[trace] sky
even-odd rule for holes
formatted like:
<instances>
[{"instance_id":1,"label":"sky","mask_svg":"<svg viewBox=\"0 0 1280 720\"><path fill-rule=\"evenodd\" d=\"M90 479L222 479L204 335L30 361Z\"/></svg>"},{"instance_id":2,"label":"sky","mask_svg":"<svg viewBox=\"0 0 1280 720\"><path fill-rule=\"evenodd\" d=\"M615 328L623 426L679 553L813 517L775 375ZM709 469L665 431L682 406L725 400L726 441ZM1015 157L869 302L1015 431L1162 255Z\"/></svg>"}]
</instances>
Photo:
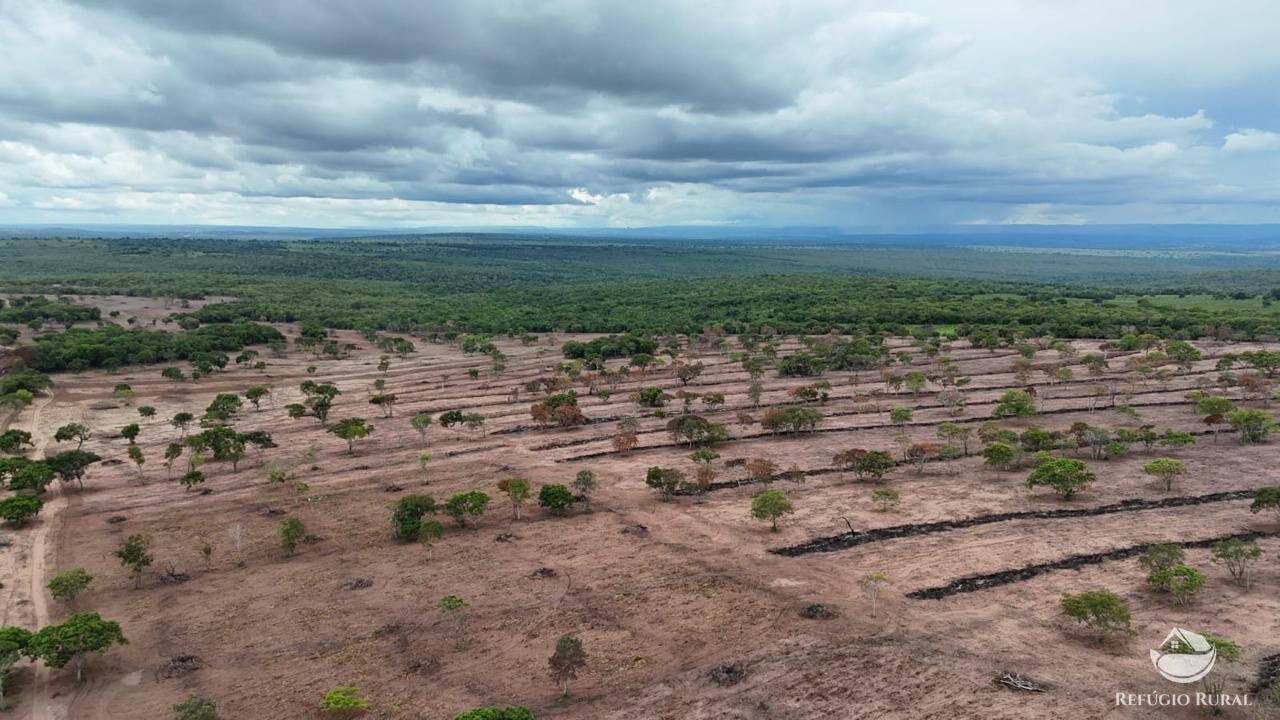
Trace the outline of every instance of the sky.
<instances>
[{"instance_id":1,"label":"sky","mask_svg":"<svg viewBox=\"0 0 1280 720\"><path fill-rule=\"evenodd\" d=\"M975 224L1280 223L1280 5L1273 0L953 0L756 2L752 0L455 0L0 0L0 223L132 223L273 225L319 227L458 227L827 226L884 230Z\"/></svg>"}]
</instances>

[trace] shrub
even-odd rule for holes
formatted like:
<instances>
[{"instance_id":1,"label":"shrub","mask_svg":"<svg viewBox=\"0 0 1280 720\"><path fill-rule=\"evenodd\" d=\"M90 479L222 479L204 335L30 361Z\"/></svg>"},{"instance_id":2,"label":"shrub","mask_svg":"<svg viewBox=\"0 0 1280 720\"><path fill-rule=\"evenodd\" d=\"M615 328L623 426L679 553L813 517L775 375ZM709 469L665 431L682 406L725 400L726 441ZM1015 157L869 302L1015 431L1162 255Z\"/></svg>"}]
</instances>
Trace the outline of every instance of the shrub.
<instances>
[{"instance_id":1,"label":"shrub","mask_svg":"<svg viewBox=\"0 0 1280 720\"><path fill-rule=\"evenodd\" d=\"M509 706L507 707L484 707L472 709L455 716L454 720L535 720L533 713L527 707L519 706Z\"/></svg>"},{"instance_id":2,"label":"shrub","mask_svg":"<svg viewBox=\"0 0 1280 720\"><path fill-rule=\"evenodd\" d=\"M443 530L436 521L422 521L423 516L429 513L433 514L438 510L433 497L429 495L409 495L400 499L392 511L391 521L393 537L397 542L406 543L424 540L426 536L434 534L438 537L439 531Z\"/></svg>"},{"instance_id":3,"label":"shrub","mask_svg":"<svg viewBox=\"0 0 1280 720\"><path fill-rule=\"evenodd\" d=\"M370 706L367 701L362 697L359 689L349 685L339 685L326 692L321 701L320 706L323 711L365 710Z\"/></svg>"},{"instance_id":4,"label":"shrub","mask_svg":"<svg viewBox=\"0 0 1280 720\"><path fill-rule=\"evenodd\" d=\"M1093 631L1099 641L1108 637L1132 633L1131 626L1131 614L1128 604L1121 598L1108 590L1095 590L1074 594L1062 594L1060 605L1063 614Z\"/></svg>"},{"instance_id":5,"label":"shrub","mask_svg":"<svg viewBox=\"0 0 1280 720\"><path fill-rule=\"evenodd\" d=\"M538 500L539 506L554 514L562 514L574 505L575 497L564 485L557 484L543 485L539 491Z\"/></svg>"},{"instance_id":6,"label":"shrub","mask_svg":"<svg viewBox=\"0 0 1280 720\"><path fill-rule=\"evenodd\" d=\"M1151 572L1147 579L1148 585L1159 591L1167 592L1174 596L1176 602L1180 605L1188 604L1203 588L1206 581L1204 575L1196 569L1185 565L1178 565L1158 569Z\"/></svg>"},{"instance_id":7,"label":"shrub","mask_svg":"<svg viewBox=\"0 0 1280 720\"><path fill-rule=\"evenodd\" d=\"M294 555L298 542L302 539L305 534L305 529L303 524L298 518L290 517L283 521L277 528L277 533L282 547L285 551L287 555Z\"/></svg>"},{"instance_id":8,"label":"shrub","mask_svg":"<svg viewBox=\"0 0 1280 720\"><path fill-rule=\"evenodd\" d=\"M175 716L175 720L220 720L216 710L216 703L212 700L191 694L182 702L172 706Z\"/></svg>"}]
</instances>

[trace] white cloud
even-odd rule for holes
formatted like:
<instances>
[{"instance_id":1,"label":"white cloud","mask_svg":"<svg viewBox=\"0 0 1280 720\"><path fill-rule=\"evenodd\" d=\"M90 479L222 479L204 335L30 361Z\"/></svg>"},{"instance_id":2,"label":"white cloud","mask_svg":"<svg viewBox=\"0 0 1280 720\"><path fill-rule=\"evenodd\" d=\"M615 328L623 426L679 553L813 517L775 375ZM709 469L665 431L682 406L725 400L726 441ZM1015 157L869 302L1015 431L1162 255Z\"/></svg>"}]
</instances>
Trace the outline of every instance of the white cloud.
<instances>
[{"instance_id":1,"label":"white cloud","mask_svg":"<svg viewBox=\"0 0 1280 720\"><path fill-rule=\"evenodd\" d=\"M1280 133L1253 129L1248 129L1228 134L1225 139L1223 145L1223 150L1238 152L1255 152L1280 150Z\"/></svg>"}]
</instances>

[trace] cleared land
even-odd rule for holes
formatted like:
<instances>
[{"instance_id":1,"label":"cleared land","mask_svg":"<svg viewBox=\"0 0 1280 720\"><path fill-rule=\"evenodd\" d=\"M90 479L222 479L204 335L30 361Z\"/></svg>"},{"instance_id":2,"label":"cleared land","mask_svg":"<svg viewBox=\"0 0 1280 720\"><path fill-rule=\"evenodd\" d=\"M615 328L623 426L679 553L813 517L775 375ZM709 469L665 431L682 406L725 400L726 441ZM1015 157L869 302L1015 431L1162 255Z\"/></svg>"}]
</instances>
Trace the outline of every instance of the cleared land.
<instances>
[{"instance_id":1,"label":"cleared land","mask_svg":"<svg viewBox=\"0 0 1280 720\"><path fill-rule=\"evenodd\" d=\"M591 336L543 336L533 345L498 338L507 369L494 376L487 357L417 340L417 351L378 371L379 350L356 333L337 333L357 348L344 360L319 360L293 347L281 358L260 347L266 370L235 366L196 382L171 383L154 367L57 375L55 390L12 421L45 442L62 423L83 422L96 430L85 448L108 459L90 470L84 491L56 487L43 515L27 529L12 531L2 571L5 624L34 626L68 612L43 594L50 574L80 565L97 579L76 605L121 622L130 644L89 662L84 686L68 671L16 673L16 718L166 718L170 706L192 692L215 698L226 718L314 718L322 692L338 684L356 684L371 700L374 718L444 718L478 705L528 704L540 718L1082 718L1106 715L1116 692L1168 692L1146 655L1175 626L1208 630L1241 642L1245 658L1229 667L1230 689L1240 693L1254 681L1263 658L1280 652L1280 529L1273 515L1250 514L1244 492L1272 483L1280 451L1274 444L1241 446L1229 431L1213 440L1185 394L1216 382L1216 357L1261 346L1197 342L1205 358L1164 382L1138 380L1117 352L1102 379L1052 349L1039 352L1036 364L1072 367L1072 382L1017 381L1011 349L981 350L958 341L948 354L970 382L966 412L951 418L931 385L918 395L888 392L876 371L826 373L832 388L817 432L775 437L736 416L763 413L747 399L748 375L722 351L682 351L706 370L684 389L669 369L630 375L606 403L577 387L589 424L570 429L537 427L528 409L540 396L512 390L553 372L562 342ZM897 468L882 482L902 495L898 507L883 513L869 498L874 485L833 467L834 454L854 447L899 452L896 434L935 444L938 422L983 423L1003 390L1032 385L1042 412L1001 426L1175 428L1196 432L1199 442L1175 453L1189 470L1169 493L1140 468L1166 451L1135 448L1127 458L1087 462L1099 479L1070 502L1024 486L1027 470L995 472L975 456ZM672 441L661 418L626 397L648 386L726 395L723 408L694 411L729 428L734 438L717 446L718 483L745 476L725 461L762 457L805 472L804 483L776 482L796 505L775 534L748 514L754 487L734 484L664 502L643 482L648 466L692 468L688 447ZM1247 532L1265 532L1251 590L1236 587L1204 548L1187 550L1188 562L1206 572L1210 584L1197 602L1181 607L1148 590L1134 558L1094 563L934 600L907 596L957 580L1154 542L1190 541ZM237 431L268 430L278 446L239 464L208 463L206 484L191 492L167 480L161 452L180 435L167 420L179 411L201 414L214 395L265 383L275 387L273 401L238 414ZM440 499L471 488L488 492L493 502L474 528L449 527L430 547L393 543L388 509L406 493L427 492ZM1097 646L1061 619L1057 603L1062 592L1109 588L1132 604L1136 636L1127 643ZM506 476L567 485L582 468L600 476L591 511L552 516L531 503L517 522L495 484ZM307 378L339 386L331 418L367 417L376 430L352 452L313 418L290 419L284 409ZM882 539L793 557L769 551L829 536L1006 513L1026 516ZM564 702L546 672L553 643L563 633L580 634L590 659ZM407 423L413 413L456 409L485 415L485 434L431 427L424 441ZM156 560L138 590L112 554L126 535L149 534ZM1216 500L1062 517L1034 513L1233 492ZM158 408L137 439L148 460L140 477L115 430L138 419L137 404ZM292 558L281 551L274 530L286 515L302 519L309 535ZM762 406L796 403L787 393L813 379L776 377L765 375ZM1096 383L1123 378L1134 418L1093 397ZM991 682L1007 669L1052 686L1047 693L1016 693ZM639 446L627 454L613 450L617 422L638 419ZM860 586L869 571L889 576L874 619ZM392 419L366 401L379 378L399 398ZM306 490L266 482L263 461L290 466ZM1124 717L1192 718L1196 709L1128 709ZM435 604L450 593L468 600L462 619L443 616ZM179 656L197 656L200 669L172 678L162 670ZM235 566L227 527L243 525L245 567ZM708 673L729 663L745 671L732 685L713 682ZM903 338L891 346L913 352L912 369L928 370L930 361ZM889 422L894 405L916 408L905 428ZM132 407L111 396L119 382L138 393ZM836 617L808 620L801 609L822 603ZM1080 354L1096 350L1098 341L1073 341ZM781 343L780 356L799 348L792 338ZM208 564L199 551L206 542L215 548ZM161 581L169 570L189 580Z\"/></svg>"}]
</instances>

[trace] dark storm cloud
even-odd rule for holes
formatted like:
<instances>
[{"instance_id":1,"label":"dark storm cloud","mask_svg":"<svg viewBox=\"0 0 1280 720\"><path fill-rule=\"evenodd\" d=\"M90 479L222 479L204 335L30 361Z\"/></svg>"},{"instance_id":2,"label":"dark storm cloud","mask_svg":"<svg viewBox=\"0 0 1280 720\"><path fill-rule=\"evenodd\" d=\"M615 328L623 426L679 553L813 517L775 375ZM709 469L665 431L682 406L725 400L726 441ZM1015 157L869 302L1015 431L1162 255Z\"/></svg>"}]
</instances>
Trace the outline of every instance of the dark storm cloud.
<instances>
[{"instance_id":1,"label":"dark storm cloud","mask_svg":"<svg viewBox=\"0 0 1280 720\"><path fill-rule=\"evenodd\" d=\"M461 2L407 2L403 0L280 0L268 3L247 3L234 0L125 0L85 3L92 7L115 9L186 34L256 40L284 53L328 60L339 59L370 66L428 64L439 69L440 75L482 91L518 98L547 88L627 97L657 104L677 103L720 109L777 107L790 101L793 88L775 78L779 69L766 68L732 46L750 38L736 31L734 18L707 12L690 12L696 5L676 2L516 2L492 0Z\"/></svg>"},{"instance_id":2,"label":"dark storm cloud","mask_svg":"<svg viewBox=\"0 0 1280 720\"><path fill-rule=\"evenodd\" d=\"M1266 204L1280 200L1280 133L1251 90L1277 84L1280 56L1261 24L1247 20L1270 8L1264 0L1234 0L1217 16L1190 1L1163 3L1159 15L1095 0L1061 4L998 0L961 4L932 0L814 0L806 3L559 0L516 2L136 0L31 2L0 0L0 157L0 218L55 221L60 210L157 220L188 212L191 220L255 222L262 215L288 223L664 224L750 218L781 222L908 224L922 214L958 221L1084 219L1149 221L1152 208L1219 206L1222 221L1280 219ZM1168 71L1190 41L1205 45L1180 75Z\"/></svg>"}]
</instances>

